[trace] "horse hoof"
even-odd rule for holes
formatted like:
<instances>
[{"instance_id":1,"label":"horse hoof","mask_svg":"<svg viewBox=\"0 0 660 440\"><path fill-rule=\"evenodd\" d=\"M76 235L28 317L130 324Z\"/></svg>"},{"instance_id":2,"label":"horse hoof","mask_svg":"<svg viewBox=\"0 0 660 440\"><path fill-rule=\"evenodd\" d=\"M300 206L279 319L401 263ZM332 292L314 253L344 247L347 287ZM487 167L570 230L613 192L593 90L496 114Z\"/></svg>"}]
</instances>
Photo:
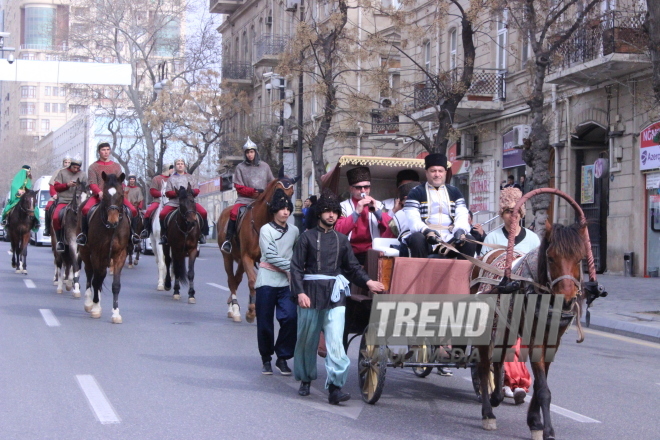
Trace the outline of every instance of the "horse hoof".
<instances>
[{"instance_id":1,"label":"horse hoof","mask_svg":"<svg viewBox=\"0 0 660 440\"><path fill-rule=\"evenodd\" d=\"M22 272L25 276L26 274L27 276L28 272L27 270L23 270Z\"/></svg>"},{"instance_id":2,"label":"horse hoof","mask_svg":"<svg viewBox=\"0 0 660 440\"><path fill-rule=\"evenodd\" d=\"M497 429L497 424L496 419L483 419L482 421L482 425L483 429L488 431L492 431Z\"/></svg>"},{"instance_id":3,"label":"horse hoof","mask_svg":"<svg viewBox=\"0 0 660 440\"><path fill-rule=\"evenodd\" d=\"M101 310L93 310L95 311L91 311L91 315L90 316L95 319L97 319L101 317Z\"/></svg>"},{"instance_id":4,"label":"horse hoof","mask_svg":"<svg viewBox=\"0 0 660 440\"><path fill-rule=\"evenodd\" d=\"M130 269L134 268L133 267L133 265L129 264L128 267Z\"/></svg>"},{"instance_id":5,"label":"horse hoof","mask_svg":"<svg viewBox=\"0 0 660 440\"><path fill-rule=\"evenodd\" d=\"M53 285L56 285L54 286L58 285L58 280L53 280Z\"/></svg>"},{"instance_id":6,"label":"horse hoof","mask_svg":"<svg viewBox=\"0 0 660 440\"><path fill-rule=\"evenodd\" d=\"M246 313L246 322L249 323L253 323L255 321L255 317L254 315L250 315Z\"/></svg>"},{"instance_id":7,"label":"horse hoof","mask_svg":"<svg viewBox=\"0 0 660 440\"><path fill-rule=\"evenodd\" d=\"M531 436L532 440L544 440L543 435L543 431L541 430L532 430L531 432Z\"/></svg>"},{"instance_id":8,"label":"horse hoof","mask_svg":"<svg viewBox=\"0 0 660 440\"><path fill-rule=\"evenodd\" d=\"M233 315L232 318L233 321L238 323L242 322L242 319L240 315Z\"/></svg>"},{"instance_id":9,"label":"horse hoof","mask_svg":"<svg viewBox=\"0 0 660 440\"><path fill-rule=\"evenodd\" d=\"M165 289L163 285L158 285L157 287L157 291L164 291Z\"/></svg>"},{"instance_id":10,"label":"horse hoof","mask_svg":"<svg viewBox=\"0 0 660 440\"><path fill-rule=\"evenodd\" d=\"M81 296L81 292L79 291L74 291L73 294L73 298L80 298Z\"/></svg>"},{"instance_id":11,"label":"horse hoof","mask_svg":"<svg viewBox=\"0 0 660 440\"><path fill-rule=\"evenodd\" d=\"M58 288L56 292L59 294L62 294L63 293L63 289L59 288Z\"/></svg>"},{"instance_id":12,"label":"horse hoof","mask_svg":"<svg viewBox=\"0 0 660 440\"><path fill-rule=\"evenodd\" d=\"M174 294L172 298L174 298L172 299L176 301L180 300L180 294Z\"/></svg>"},{"instance_id":13,"label":"horse hoof","mask_svg":"<svg viewBox=\"0 0 660 440\"><path fill-rule=\"evenodd\" d=\"M22 271L20 269L16 269L15 273L18 274L20 274Z\"/></svg>"},{"instance_id":14,"label":"horse hoof","mask_svg":"<svg viewBox=\"0 0 660 440\"><path fill-rule=\"evenodd\" d=\"M67 291L71 291L73 287L70 285L66 285L65 287Z\"/></svg>"},{"instance_id":15,"label":"horse hoof","mask_svg":"<svg viewBox=\"0 0 660 440\"><path fill-rule=\"evenodd\" d=\"M196 304L196 299L193 297L189 297L188 299L188 303L191 304Z\"/></svg>"},{"instance_id":16,"label":"horse hoof","mask_svg":"<svg viewBox=\"0 0 660 440\"><path fill-rule=\"evenodd\" d=\"M117 309L113 309L113 313L112 315L111 322L114 324L121 324L122 322L122 318L119 313L119 310Z\"/></svg>"}]
</instances>

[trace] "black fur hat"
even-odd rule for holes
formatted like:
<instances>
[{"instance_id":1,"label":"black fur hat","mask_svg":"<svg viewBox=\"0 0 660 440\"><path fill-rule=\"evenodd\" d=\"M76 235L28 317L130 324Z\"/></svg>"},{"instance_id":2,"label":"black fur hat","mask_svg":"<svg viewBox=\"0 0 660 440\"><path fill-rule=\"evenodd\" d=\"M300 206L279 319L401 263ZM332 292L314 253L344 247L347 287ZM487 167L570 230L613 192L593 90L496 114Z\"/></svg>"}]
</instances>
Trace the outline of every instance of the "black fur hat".
<instances>
[{"instance_id":1,"label":"black fur hat","mask_svg":"<svg viewBox=\"0 0 660 440\"><path fill-rule=\"evenodd\" d=\"M353 185L357 183L365 181L369 182L371 181L371 177L369 168L364 166L360 167L357 167L347 171L346 175L349 185Z\"/></svg>"},{"instance_id":2,"label":"black fur hat","mask_svg":"<svg viewBox=\"0 0 660 440\"><path fill-rule=\"evenodd\" d=\"M316 216L319 217L322 213L327 212L335 212L339 217L343 213L339 202L336 196L328 189L324 189L324 190L318 201L315 205Z\"/></svg>"},{"instance_id":3,"label":"black fur hat","mask_svg":"<svg viewBox=\"0 0 660 440\"><path fill-rule=\"evenodd\" d=\"M280 209L288 208L290 212L293 212L293 205L290 199L286 194L281 188L277 188L271 200L269 207L270 212L273 214L277 213Z\"/></svg>"},{"instance_id":4,"label":"black fur hat","mask_svg":"<svg viewBox=\"0 0 660 440\"><path fill-rule=\"evenodd\" d=\"M419 182L420 180L419 174L415 170L411 169L405 169L397 173L396 180L396 184L398 188L400 186L402 181L407 180L413 181L415 182Z\"/></svg>"}]
</instances>

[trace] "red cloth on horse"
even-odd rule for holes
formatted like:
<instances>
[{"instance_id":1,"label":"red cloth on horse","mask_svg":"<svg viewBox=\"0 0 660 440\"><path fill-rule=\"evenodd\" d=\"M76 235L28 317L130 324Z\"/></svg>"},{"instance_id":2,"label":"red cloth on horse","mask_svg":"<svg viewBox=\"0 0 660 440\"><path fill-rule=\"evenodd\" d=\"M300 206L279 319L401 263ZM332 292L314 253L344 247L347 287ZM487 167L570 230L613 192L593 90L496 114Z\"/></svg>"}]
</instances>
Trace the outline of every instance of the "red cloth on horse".
<instances>
[{"instance_id":1,"label":"red cloth on horse","mask_svg":"<svg viewBox=\"0 0 660 440\"><path fill-rule=\"evenodd\" d=\"M528 392L531 385L531 376L528 370L525 362L518 362L521 346L521 340L519 337L513 348L515 349L515 360L512 362L504 362L504 385L510 387L512 391L517 388L521 388Z\"/></svg>"},{"instance_id":2,"label":"red cloth on horse","mask_svg":"<svg viewBox=\"0 0 660 440\"><path fill-rule=\"evenodd\" d=\"M158 209L159 203L160 202L152 202L147 209L144 215L145 219L149 219L153 213L154 212Z\"/></svg>"},{"instance_id":3,"label":"red cloth on horse","mask_svg":"<svg viewBox=\"0 0 660 440\"><path fill-rule=\"evenodd\" d=\"M60 218L59 220L59 215L62 209L64 209L67 205L67 203L62 203L57 205L53 213L52 221L53 225L53 228L57 231L61 230Z\"/></svg>"},{"instance_id":4,"label":"red cloth on horse","mask_svg":"<svg viewBox=\"0 0 660 440\"><path fill-rule=\"evenodd\" d=\"M100 202L100 199L96 196L94 196L89 198L82 210L82 214L86 216L91 208ZM125 198L123 201L125 206L128 207L133 217L137 217L137 211L135 207Z\"/></svg>"},{"instance_id":5,"label":"red cloth on horse","mask_svg":"<svg viewBox=\"0 0 660 440\"><path fill-rule=\"evenodd\" d=\"M164 220L167 215L171 212L177 209L177 207L171 206L165 205L167 206L164 206L160 213L159 219ZM196 203L196 209L197 211L202 217L205 221L207 218L207 211L198 203Z\"/></svg>"},{"instance_id":6,"label":"red cloth on horse","mask_svg":"<svg viewBox=\"0 0 660 440\"><path fill-rule=\"evenodd\" d=\"M55 201L54 200L50 200L45 207L45 210L48 211L51 207Z\"/></svg>"},{"instance_id":7,"label":"red cloth on horse","mask_svg":"<svg viewBox=\"0 0 660 440\"><path fill-rule=\"evenodd\" d=\"M247 206L244 204L238 204L238 203L233 206L231 211L230 214L230 220L236 221L238 216L239 209L243 206Z\"/></svg>"}]
</instances>

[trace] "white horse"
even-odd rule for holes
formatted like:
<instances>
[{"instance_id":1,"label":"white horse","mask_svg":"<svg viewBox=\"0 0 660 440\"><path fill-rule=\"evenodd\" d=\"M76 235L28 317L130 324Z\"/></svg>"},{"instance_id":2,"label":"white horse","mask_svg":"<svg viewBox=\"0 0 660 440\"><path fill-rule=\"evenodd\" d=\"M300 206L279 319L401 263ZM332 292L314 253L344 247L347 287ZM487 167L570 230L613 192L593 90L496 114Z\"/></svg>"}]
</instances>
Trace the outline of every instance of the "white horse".
<instances>
[{"instance_id":1,"label":"white horse","mask_svg":"<svg viewBox=\"0 0 660 440\"><path fill-rule=\"evenodd\" d=\"M151 244L154 255L155 256L158 268L158 278L157 291L164 291L165 289L166 265L162 245L158 244L161 236L161 231L159 217L161 211L164 205L166 181L163 181L161 189L161 195L159 207L157 209L152 215L151 220L152 225Z\"/></svg>"}]
</instances>

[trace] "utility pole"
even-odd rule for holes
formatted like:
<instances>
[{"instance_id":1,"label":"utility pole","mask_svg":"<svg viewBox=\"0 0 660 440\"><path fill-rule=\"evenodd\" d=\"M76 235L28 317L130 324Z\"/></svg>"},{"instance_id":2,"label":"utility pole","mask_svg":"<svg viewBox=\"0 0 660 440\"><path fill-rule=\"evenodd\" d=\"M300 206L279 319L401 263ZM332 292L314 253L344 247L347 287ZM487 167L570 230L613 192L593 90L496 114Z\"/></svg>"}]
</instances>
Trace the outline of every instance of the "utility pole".
<instances>
[{"instance_id":1,"label":"utility pole","mask_svg":"<svg viewBox=\"0 0 660 440\"><path fill-rule=\"evenodd\" d=\"M297 110L298 108L298 133L296 151L296 166L299 179L296 185L296 197L294 213L295 224L301 232L303 231L302 194L302 183L304 178L302 166L303 146L303 72L299 74ZM304 0L301 0L300 7L300 23L304 22L304 14L303 10Z\"/></svg>"}]
</instances>

